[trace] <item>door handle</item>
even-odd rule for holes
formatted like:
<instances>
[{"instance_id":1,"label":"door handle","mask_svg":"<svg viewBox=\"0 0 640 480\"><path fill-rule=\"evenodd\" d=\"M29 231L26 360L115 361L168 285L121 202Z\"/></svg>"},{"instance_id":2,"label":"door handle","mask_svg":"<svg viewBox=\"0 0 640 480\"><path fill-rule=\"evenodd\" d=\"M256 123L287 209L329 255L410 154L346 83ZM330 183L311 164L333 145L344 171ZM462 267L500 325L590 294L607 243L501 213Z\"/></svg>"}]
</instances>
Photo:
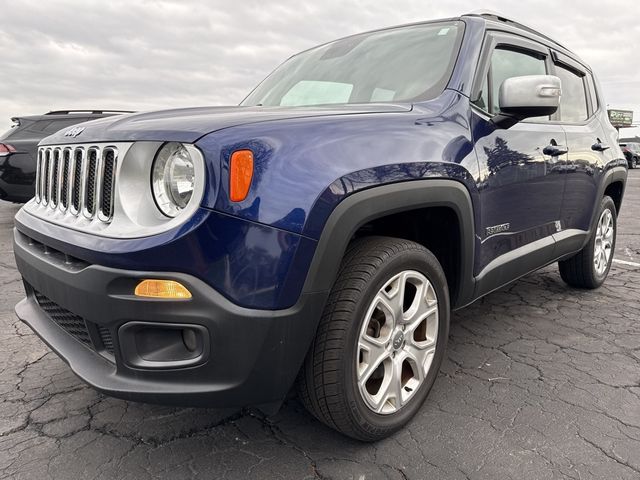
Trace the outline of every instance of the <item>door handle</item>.
<instances>
[{"instance_id":1,"label":"door handle","mask_svg":"<svg viewBox=\"0 0 640 480\"><path fill-rule=\"evenodd\" d=\"M563 155L567 153L568 152L568 148L564 146L560 145L557 145L551 144L543 148L543 154L553 157L555 157Z\"/></svg>"},{"instance_id":2,"label":"door handle","mask_svg":"<svg viewBox=\"0 0 640 480\"><path fill-rule=\"evenodd\" d=\"M592 145L591 148L592 150L596 151L603 152L610 148L610 147L598 141L598 142Z\"/></svg>"}]
</instances>

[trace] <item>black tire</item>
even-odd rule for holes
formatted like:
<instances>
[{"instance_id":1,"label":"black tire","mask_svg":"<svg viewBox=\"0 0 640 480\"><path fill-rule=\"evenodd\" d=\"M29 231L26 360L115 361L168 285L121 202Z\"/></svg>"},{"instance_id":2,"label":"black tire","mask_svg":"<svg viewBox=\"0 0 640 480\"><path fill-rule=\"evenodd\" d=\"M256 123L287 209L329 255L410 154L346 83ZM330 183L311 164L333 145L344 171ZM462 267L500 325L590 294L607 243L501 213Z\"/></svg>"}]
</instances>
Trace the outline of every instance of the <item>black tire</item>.
<instances>
[{"instance_id":1,"label":"black tire","mask_svg":"<svg viewBox=\"0 0 640 480\"><path fill-rule=\"evenodd\" d=\"M436 257L424 247L414 242L388 237L368 237L352 242L345 255L335 283L323 312L316 336L308 353L298 379L298 393L305 407L320 421L348 436L363 441L374 441L384 438L403 427L417 412L424 402L436 378L444 356L448 336L450 316L449 294L445 275ZM396 274L410 269L424 275L433 288L437 299L438 325L433 359L426 375L411 397L394 414L380 414L375 412L367 406L357 386L356 367L357 344L367 310L374 297Z\"/></svg>"},{"instance_id":2,"label":"black tire","mask_svg":"<svg viewBox=\"0 0 640 480\"><path fill-rule=\"evenodd\" d=\"M602 274L598 273L594 264L594 253L598 228L597 223L586 246L574 256L568 259L559 262L559 269L561 277L568 285L578 288L593 289L600 287L605 280L609 272L614 255L615 249L617 230L617 223L616 208L613 201L610 197L606 196L602 199L597 215L597 222L607 209L611 212L613 221L613 239L611 249L611 253L606 268Z\"/></svg>"},{"instance_id":3,"label":"black tire","mask_svg":"<svg viewBox=\"0 0 640 480\"><path fill-rule=\"evenodd\" d=\"M632 160L630 169L635 169L637 166L637 159L635 156Z\"/></svg>"}]
</instances>

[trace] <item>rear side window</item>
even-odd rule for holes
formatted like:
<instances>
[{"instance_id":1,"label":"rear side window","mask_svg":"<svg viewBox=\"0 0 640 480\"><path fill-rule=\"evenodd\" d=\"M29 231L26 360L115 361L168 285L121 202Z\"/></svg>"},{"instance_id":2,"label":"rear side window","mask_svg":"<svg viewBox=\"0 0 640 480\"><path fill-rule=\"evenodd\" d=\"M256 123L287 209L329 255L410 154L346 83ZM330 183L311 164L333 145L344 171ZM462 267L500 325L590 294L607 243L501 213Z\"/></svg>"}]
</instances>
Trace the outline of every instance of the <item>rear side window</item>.
<instances>
[{"instance_id":1,"label":"rear side window","mask_svg":"<svg viewBox=\"0 0 640 480\"><path fill-rule=\"evenodd\" d=\"M5 139L17 132L19 127L18 126L17 124L14 124L10 129L1 133L0 134L0 140Z\"/></svg>"},{"instance_id":2,"label":"rear side window","mask_svg":"<svg viewBox=\"0 0 640 480\"><path fill-rule=\"evenodd\" d=\"M26 138L30 136L27 130L34 122L29 120L20 119L20 123L14 123L11 128L0 135L0 140L6 139L10 137L14 139Z\"/></svg>"},{"instance_id":3,"label":"rear side window","mask_svg":"<svg viewBox=\"0 0 640 480\"><path fill-rule=\"evenodd\" d=\"M0 138L6 138L10 137L14 139L31 139L38 140L50 135L58 131L88 120L86 117L75 117L51 120L47 119L33 121L20 119L20 125L12 128L3 134Z\"/></svg>"},{"instance_id":4,"label":"rear side window","mask_svg":"<svg viewBox=\"0 0 640 480\"><path fill-rule=\"evenodd\" d=\"M584 76L577 73L562 66L556 64L556 75L560 78L562 87L562 93L560 103L560 120L564 122L583 122L589 117L588 112Z\"/></svg>"},{"instance_id":5,"label":"rear side window","mask_svg":"<svg viewBox=\"0 0 640 480\"><path fill-rule=\"evenodd\" d=\"M597 111L599 107L599 101L595 87L595 83L593 78L591 75L587 75L588 85L588 87L591 99L592 111L593 112Z\"/></svg>"},{"instance_id":6,"label":"rear side window","mask_svg":"<svg viewBox=\"0 0 640 480\"><path fill-rule=\"evenodd\" d=\"M22 122L18 130L13 133L11 137L18 138L34 138L39 137L41 138L47 135L46 130L53 122L48 120L38 120L36 121L32 121L28 123Z\"/></svg>"}]
</instances>

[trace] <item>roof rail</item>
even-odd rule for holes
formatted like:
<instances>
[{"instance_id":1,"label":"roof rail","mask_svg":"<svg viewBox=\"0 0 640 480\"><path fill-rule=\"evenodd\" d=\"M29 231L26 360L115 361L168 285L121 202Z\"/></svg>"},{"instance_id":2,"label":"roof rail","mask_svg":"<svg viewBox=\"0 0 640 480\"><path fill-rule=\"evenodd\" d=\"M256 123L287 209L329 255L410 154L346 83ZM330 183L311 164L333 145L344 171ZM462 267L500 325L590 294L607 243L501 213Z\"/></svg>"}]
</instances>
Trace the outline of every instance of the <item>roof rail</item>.
<instances>
[{"instance_id":1,"label":"roof rail","mask_svg":"<svg viewBox=\"0 0 640 480\"><path fill-rule=\"evenodd\" d=\"M83 109L79 109L75 110L59 110L47 112L45 115L61 115L75 113L88 113L93 114L114 113L134 113L133 111L123 110L115 110L107 109L103 110Z\"/></svg>"},{"instance_id":2,"label":"roof rail","mask_svg":"<svg viewBox=\"0 0 640 480\"><path fill-rule=\"evenodd\" d=\"M569 49L556 40L546 35L535 29L503 15L501 13L490 10L484 10L480 9L463 15L464 16L476 16L500 22L511 24L526 31L537 35L569 51Z\"/></svg>"}]
</instances>

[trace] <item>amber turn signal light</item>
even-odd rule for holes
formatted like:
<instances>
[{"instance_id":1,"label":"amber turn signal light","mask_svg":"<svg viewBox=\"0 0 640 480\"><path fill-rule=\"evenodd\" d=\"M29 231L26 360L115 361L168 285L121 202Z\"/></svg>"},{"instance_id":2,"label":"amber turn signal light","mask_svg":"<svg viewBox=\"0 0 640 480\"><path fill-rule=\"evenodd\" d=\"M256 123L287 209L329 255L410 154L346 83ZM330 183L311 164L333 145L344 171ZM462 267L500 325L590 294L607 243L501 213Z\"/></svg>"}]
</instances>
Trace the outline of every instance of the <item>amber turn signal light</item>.
<instances>
[{"instance_id":1,"label":"amber turn signal light","mask_svg":"<svg viewBox=\"0 0 640 480\"><path fill-rule=\"evenodd\" d=\"M174 299L188 299L192 298L190 291L180 283L172 280L150 279L145 279L137 285L134 292L136 296L153 298Z\"/></svg>"},{"instance_id":2,"label":"amber turn signal light","mask_svg":"<svg viewBox=\"0 0 640 480\"><path fill-rule=\"evenodd\" d=\"M247 197L251 184L253 175L254 165L253 153L249 150L238 150L231 155L229 173L230 171L230 201L237 202L243 201Z\"/></svg>"}]
</instances>

